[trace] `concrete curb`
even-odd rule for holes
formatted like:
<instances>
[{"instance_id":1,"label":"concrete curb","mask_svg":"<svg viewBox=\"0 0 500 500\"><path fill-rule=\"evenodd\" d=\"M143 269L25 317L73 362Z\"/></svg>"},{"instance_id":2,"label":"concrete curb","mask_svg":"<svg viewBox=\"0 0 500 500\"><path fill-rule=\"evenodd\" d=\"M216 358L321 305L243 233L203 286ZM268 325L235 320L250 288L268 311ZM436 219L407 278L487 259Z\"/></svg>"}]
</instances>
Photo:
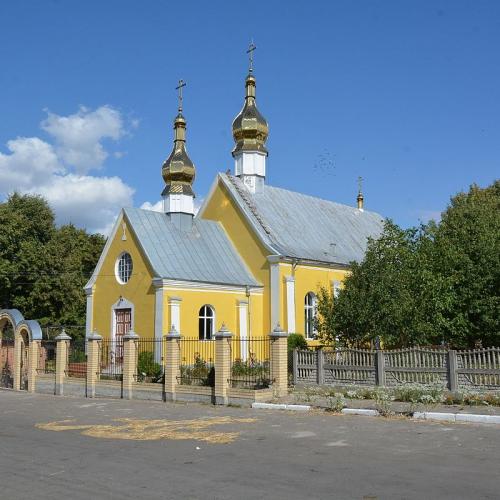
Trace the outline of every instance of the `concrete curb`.
<instances>
[{"instance_id":1,"label":"concrete curb","mask_svg":"<svg viewBox=\"0 0 500 500\"><path fill-rule=\"evenodd\" d=\"M343 408L341 412L342 414L351 415L372 416L379 416L379 412L377 410L371 409L363 409L347 408Z\"/></svg>"},{"instance_id":2,"label":"concrete curb","mask_svg":"<svg viewBox=\"0 0 500 500\"><path fill-rule=\"evenodd\" d=\"M304 411L309 411L312 407L309 405L283 404L265 403L255 402L251 404L253 409L266 409L281 410Z\"/></svg>"},{"instance_id":3,"label":"concrete curb","mask_svg":"<svg viewBox=\"0 0 500 500\"><path fill-rule=\"evenodd\" d=\"M469 414L465 413L462 414L456 413L421 412L415 412L412 418L419 420L430 420L448 422L462 422L477 423L496 424L500 424L500 415Z\"/></svg>"}]
</instances>

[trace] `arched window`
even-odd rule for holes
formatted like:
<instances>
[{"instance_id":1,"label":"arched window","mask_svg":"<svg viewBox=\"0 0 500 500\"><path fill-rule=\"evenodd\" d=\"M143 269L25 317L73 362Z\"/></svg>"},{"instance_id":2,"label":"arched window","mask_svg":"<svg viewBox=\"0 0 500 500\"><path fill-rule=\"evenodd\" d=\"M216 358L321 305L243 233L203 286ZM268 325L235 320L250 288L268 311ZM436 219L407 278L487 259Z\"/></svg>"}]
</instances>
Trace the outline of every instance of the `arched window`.
<instances>
[{"instance_id":1,"label":"arched window","mask_svg":"<svg viewBox=\"0 0 500 500\"><path fill-rule=\"evenodd\" d=\"M317 303L316 296L313 292L308 292L305 297L304 307L305 315L305 334L306 338L311 339L315 338L316 331L315 326L315 320L317 307Z\"/></svg>"},{"instance_id":2,"label":"arched window","mask_svg":"<svg viewBox=\"0 0 500 500\"><path fill-rule=\"evenodd\" d=\"M132 273L133 267L132 259L129 253L123 252L116 261L115 270L116 277L119 283L124 284L128 282L130 278Z\"/></svg>"},{"instance_id":3,"label":"arched window","mask_svg":"<svg viewBox=\"0 0 500 500\"><path fill-rule=\"evenodd\" d=\"M201 306L199 313L199 340L211 340L214 335L215 314L212 307L208 305Z\"/></svg>"}]
</instances>

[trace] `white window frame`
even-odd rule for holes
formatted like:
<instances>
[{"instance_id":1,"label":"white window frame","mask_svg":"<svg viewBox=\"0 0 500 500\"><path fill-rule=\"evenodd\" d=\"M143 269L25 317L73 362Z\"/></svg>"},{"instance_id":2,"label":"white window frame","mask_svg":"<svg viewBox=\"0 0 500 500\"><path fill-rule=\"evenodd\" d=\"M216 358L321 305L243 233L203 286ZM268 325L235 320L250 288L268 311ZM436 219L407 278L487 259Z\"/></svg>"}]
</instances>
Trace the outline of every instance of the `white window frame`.
<instances>
[{"instance_id":1,"label":"white window frame","mask_svg":"<svg viewBox=\"0 0 500 500\"><path fill-rule=\"evenodd\" d=\"M200 309L198 319L203 321L203 333L199 329L199 339L204 341L209 340L213 340L215 332L215 310L212 306L208 304L204 304ZM209 325L211 321L210 331L208 331L207 322ZM209 310L211 314L209 316L206 311ZM207 338L207 331L210 334ZM200 336L201 332L203 336ZM198 323L199 326L199 320Z\"/></svg>"},{"instance_id":2,"label":"white window frame","mask_svg":"<svg viewBox=\"0 0 500 500\"><path fill-rule=\"evenodd\" d=\"M115 276L118 283L123 285L129 282L132 276L133 268L133 260L129 252L122 252L117 259L115 265ZM124 265L126 270L128 266L129 274L126 280L122 279L120 272L121 261L127 257L125 256L129 256L130 261Z\"/></svg>"},{"instance_id":3,"label":"white window frame","mask_svg":"<svg viewBox=\"0 0 500 500\"><path fill-rule=\"evenodd\" d=\"M316 295L312 292L308 292L304 298L304 312L305 326L304 330L306 339L312 340L316 338L317 331L314 324L317 313L317 299ZM312 332L310 332L312 323Z\"/></svg>"}]
</instances>

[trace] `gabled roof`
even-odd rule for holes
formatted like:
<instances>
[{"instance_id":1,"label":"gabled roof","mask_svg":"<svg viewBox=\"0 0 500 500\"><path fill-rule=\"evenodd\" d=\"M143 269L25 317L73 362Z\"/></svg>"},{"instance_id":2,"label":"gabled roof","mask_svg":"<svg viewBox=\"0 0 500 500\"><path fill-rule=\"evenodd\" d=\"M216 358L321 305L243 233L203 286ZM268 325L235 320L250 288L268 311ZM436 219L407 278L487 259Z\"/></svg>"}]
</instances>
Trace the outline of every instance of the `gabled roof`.
<instances>
[{"instance_id":1,"label":"gabled roof","mask_svg":"<svg viewBox=\"0 0 500 500\"><path fill-rule=\"evenodd\" d=\"M166 214L152 211L134 208L124 208L123 212L156 276L162 278L218 284L244 286L261 286L252 275L234 248L220 223L213 221L198 219L194 218L192 229L188 231L182 231L175 226Z\"/></svg>"},{"instance_id":2,"label":"gabled roof","mask_svg":"<svg viewBox=\"0 0 500 500\"><path fill-rule=\"evenodd\" d=\"M376 238L381 234L383 227L383 217L375 212L365 211L352 207L291 191L266 185L259 193L251 194L240 179L228 174L219 174L219 178L226 187L265 245L277 254L286 257L346 265L353 261L361 261L365 253L368 237Z\"/></svg>"}]
</instances>

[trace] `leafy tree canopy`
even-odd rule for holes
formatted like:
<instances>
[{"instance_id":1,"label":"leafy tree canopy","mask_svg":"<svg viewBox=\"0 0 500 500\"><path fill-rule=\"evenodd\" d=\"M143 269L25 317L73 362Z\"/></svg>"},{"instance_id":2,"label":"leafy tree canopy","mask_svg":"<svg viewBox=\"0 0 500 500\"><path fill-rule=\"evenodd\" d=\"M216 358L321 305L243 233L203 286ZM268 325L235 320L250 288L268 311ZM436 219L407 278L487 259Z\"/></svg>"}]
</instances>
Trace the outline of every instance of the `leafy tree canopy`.
<instances>
[{"instance_id":1,"label":"leafy tree canopy","mask_svg":"<svg viewBox=\"0 0 500 500\"><path fill-rule=\"evenodd\" d=\"M27 319L36 319L43 325L85 325L85 295L83 289L95 266L104 245L104 237L97 234L93 235L70 224L57 228L53 212L46 201L38 196L13 194L5 202L0 204L0 308L18 308ZM74 337L78 330L70 332Z\"/></svg>"},{"instance_id":2,"label":"leafy tree canopy","mask_svg":"<svg viewBox=\"0 0 500 500\"><path fill-rule=\"evenodd\" d=\"M328 289L320 289L318 305L318 327L320 338L327 343L338 342L349 345L365 345L379 339L385 347L393 347L445 343L455 347L472 347L476 345L500 345L500 181L496 181L486 189L473 185L467 193L460 193L452 198L439 223L431 222L418 228L402 229L390 221L386 221L381 238L369 241L364 260L360 263L353 263L351 272L338 296L334 298Z\"/></svg>"}]
</instances>

